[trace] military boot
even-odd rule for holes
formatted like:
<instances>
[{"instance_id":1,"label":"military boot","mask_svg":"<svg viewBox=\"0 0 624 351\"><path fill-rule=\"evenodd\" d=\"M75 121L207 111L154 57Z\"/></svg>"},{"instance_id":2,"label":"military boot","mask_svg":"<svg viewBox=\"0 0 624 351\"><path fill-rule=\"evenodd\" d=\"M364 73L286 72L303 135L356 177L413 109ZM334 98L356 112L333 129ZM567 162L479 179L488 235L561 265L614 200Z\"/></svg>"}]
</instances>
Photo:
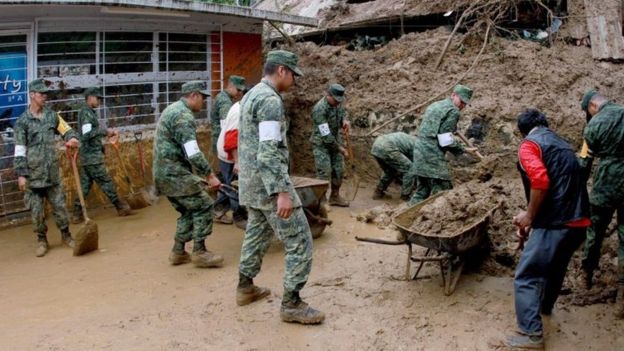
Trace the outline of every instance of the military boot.
<instances>
[{"instance_id":1,"label":"military boot","mask_svg":"<svg viewBox=\"0 0 624 351\"><path fill-rule=\"evenodd\" d=\"M329 204L333 206L344 207L349 207L349 202L340 196L339 192L340 188L339 186L332 186L331 194L329 200Z\"/></svg>"},{"instance_id":2,"label":"military boot","mask_svg":"<svg viewBox=\"0 0 624 351\"><path fill-rule=\"evenodd\" d=\"M49 245L47 239L45 235L38 235L37 246L36 253L36 257L43 257L48 251Z\"/></svg>"},{"instance_id":3,"label":"military boot","mask_svg":"<svg viewBox=\"0 0 624 351\"><path fill-rule=\"evenodd\" d=\"M217 268L222 266L224 260L222 256L211 252L212 251L207 250L203 241L199 242L195 242L191 258L195 266L199 268Z\"/></svg>"},{"instance_id":4,"label":"military boot","mask_svg":"<svg viewBox=\"0 0 624 351\"><path fill-rule=\"evenodd\" d=\"M74 207L74 209L71 216L71 220L70 220L72 224L78 224L84 222L85 218L84 219L83 213L81 207Z\"/></svg>"},{"instance_id":5,"label":"military boot","mask_svg":"<svg viewBox=\"0 0 624 351\"><path fill-rule=\"evenodd\" d=\"M624 319L624 285L620 284L618 288L616 300L615 318L618 319Z\"/></svg>"},{"instance_id":6,"label":"military boot","mask_svg":"<svg viewBox=\"0 0 624 351\"><path fill-rule=\"evenodd\" d=\"M311 307L300 298L298 292L285 292L280 311L280 317L282 321L290 323L313 324L319 324L323 322L325 318L324 313Z\"/></svg>"},{"instance_id":7,"label":"military boot","mask_svg":"<svg viewBox=\"0 0 624 351\"><path fill-rule=\"evenodd\" d=\"M253 280L249 278L244 275L239 273L239 283L237 289L236 301L238 306L244 306L261 299L269 295L271 291L267 288L262 288L257 286L253 284Z\"/></svg>"},{"instance_id":8,"label":"military boot","mask_svg":"<svg viewBox=\"0 0 624 351\"><path fill-rule=\"evenodd\" d=\"M73 248L75 247L75 243L68 228L61 231L62 239L62 240L65 245L71 248Z\"/></svg>"},{"instance_id":9,"label":"military boot","mask_svg":"<svg viewBox=\"0 0 624 351\"><path fill-rule=\"evenodd\" d=\"M593 286L593 272L588 271L584 271L582 276L583 278L583 284L585 289L590 291Z\"/></svg>"},{"instance_id":10,"label":"military boot","mask_svg":"<svg viewBox=\"0 0 624 351\"><path fill-rule=\"evenodd\" d=\"M191 257L185 250L185 243L180 241L175 241L171 252L169 256L169 261L171 265L178 265L185 264L191 262Z\"/></svg>"},{"instance_id":11,"label":"military boot","mask_svg":"<svg viewBox=\"0 0 624 351\"><path fill-rule=\"evenodd\" d=\"M114 205L117 211L118 216L125 216L132 215L133 213L129 205L126 201L119 199L114 203Z\"/></svg>"}]
</instances>

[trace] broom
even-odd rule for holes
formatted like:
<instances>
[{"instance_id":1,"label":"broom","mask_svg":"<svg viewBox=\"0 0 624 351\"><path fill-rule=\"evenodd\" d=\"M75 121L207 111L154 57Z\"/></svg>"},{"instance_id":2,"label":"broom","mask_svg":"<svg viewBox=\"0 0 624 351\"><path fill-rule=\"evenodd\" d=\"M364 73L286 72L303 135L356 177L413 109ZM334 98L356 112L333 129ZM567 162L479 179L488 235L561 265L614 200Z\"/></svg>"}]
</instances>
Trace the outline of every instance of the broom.
<instances>
[{"instance_id":1,"label":"broom","mask_svg":"<svg viewBox=\"0 0 624 351\"><path fill-rule=\"evenodd\" d=\"M72 166L75 183L83 214L85 221L84 225L79 230L75 237L75 246L73 250L73 256L79 256L98 249L99 237L97 224L92 220L88 216L79 178L79 174L76 162L78 153L77 151L71 154L70 147L66 149L68 159L70 160Z\"/></svg>"}]
</instances>

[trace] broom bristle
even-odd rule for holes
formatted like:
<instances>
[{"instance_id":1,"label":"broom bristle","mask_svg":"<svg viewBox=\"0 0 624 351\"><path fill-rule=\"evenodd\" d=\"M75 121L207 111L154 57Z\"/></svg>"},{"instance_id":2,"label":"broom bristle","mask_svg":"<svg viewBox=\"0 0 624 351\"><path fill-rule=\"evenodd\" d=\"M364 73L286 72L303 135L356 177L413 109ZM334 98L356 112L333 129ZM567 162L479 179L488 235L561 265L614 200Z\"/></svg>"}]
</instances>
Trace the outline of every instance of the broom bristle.
<instances>
[{"instance_id":1,"label":"broom bristle","mask_svg":"<svg viewBox=\"0 0 624 351\"><path fill-rule=\"evenodd\" d=\"M78 256L97 250L99 246L99 236L97 224L93 221L89 220L80 228L75 237L75 246L73 252L73 256Z\"/></svg>"}]
</instances>

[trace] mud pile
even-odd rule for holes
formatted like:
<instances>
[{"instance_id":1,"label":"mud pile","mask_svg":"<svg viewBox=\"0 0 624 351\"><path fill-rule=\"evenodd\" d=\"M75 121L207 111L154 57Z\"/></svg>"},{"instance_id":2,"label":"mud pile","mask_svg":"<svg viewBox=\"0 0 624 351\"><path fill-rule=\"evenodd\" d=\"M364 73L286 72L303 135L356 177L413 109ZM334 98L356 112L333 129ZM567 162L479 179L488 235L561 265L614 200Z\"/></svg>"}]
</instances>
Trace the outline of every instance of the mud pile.
<instances>
[{"instance_id":1,"label":"mud pile","mask_svg":"<svg viewBox=\"0 0 624 351\"><path fill-rule=\"evenodd\" d=\"M368 51L349 51L343 46L319 46L311 42L298 43L288 48L300 54L300 64L306 75L297 80L297 86L285 96L286 110L291 122L290 139L297 152L293 155L295 172L309 174L314 172L309 138L311 131L311 108L323 95L328 83L339 82L347 87L347 99L345 105L352 123L354 148L358 155L355 166L357 172L376 176L378 172L368 156L375 135L399 131L411 133L416 131L423 108L410 114L372 136L359 138L389 119L426 101L450 87L467 71L481 47L482 39L476 36L456 36L439 69L433 68L449 34L445 27L429 31L408 34L380 48ZM553 129L577 147L581 144L580 137L584 123L584 115L579 106L579 100L586 89L598 86L606 95L617 99L624 95L624 85L616 84L624 78L624 72L617 64L593 61L590 48L570 46L558 41L551 49L532 42L493 37L477 66L462 82L475 90L473 101L462 113L458 129L465 132L473 120L483 121L485 135L480 145L483 154L514 153L520 138L515 132L515 118L525 107L536 107L545 112Z\"/></svg>"}]
</instances>

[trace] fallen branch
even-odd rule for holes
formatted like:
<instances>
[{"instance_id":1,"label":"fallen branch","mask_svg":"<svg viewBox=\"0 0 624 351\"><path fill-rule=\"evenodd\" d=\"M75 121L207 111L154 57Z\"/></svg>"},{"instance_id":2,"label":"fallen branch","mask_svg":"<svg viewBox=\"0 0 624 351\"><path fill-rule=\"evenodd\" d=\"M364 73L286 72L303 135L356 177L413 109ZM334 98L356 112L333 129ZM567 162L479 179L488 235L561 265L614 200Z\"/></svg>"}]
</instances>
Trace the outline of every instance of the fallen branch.
<instances>
[{"instance_id":1,"label":"fallen branch","mask_svg":"<svg viewBox=\"0 0 624 351\"><path fill-rule=\"evenodd\" d=\"M273 21L268 21L268 23L276 29L288 42L291 46L295 44L295 42L292 38L292 37L287 34L280 29Z\"/></svg>"},{"instance_id":2,"label":"fallen branch","mask_svg":"<svg viewBox=\"0 0 624 351\"><path fill-rule=\"evenodd\" d=\"M444 94L450 91L458 84L466 78L472 71L476 66L480 59L488 43L489 39L490 31L493 24L489 19L487 22L487 27L483 44L478 54L467 71L456 81L446 89L440 92L428 100L401 114L392 118L392 119L377 127L365 135L367 137L384 128L390 124L408 115L429 104L437 99Z\"/></svg>"}]
</instances>

